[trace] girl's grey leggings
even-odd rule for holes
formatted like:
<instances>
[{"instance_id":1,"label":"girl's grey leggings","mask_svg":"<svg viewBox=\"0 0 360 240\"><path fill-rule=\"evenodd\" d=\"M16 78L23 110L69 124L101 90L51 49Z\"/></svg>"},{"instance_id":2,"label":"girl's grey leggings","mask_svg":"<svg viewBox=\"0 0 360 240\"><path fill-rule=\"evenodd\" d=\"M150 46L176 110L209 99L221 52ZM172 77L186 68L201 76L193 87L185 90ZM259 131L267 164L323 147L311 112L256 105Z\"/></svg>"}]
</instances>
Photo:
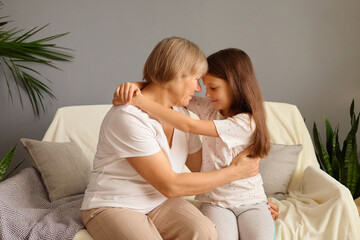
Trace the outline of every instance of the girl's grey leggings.
<instances>
[{"instance_id":1,"label":"girl's grey leggings","mask_svg":"<svg viewBox=\"0 0 360 240\"><path fill-rule=\"evenodd\" d=\"M230 209L221 207L208 203L202 203L201 208L202 213L210 219L216 225L218 234L218 239L221 240L274 240L276 235L275 224L267 205L266 202L256 204L240 206L240 207Z\"/></svg>"}]
</instances>

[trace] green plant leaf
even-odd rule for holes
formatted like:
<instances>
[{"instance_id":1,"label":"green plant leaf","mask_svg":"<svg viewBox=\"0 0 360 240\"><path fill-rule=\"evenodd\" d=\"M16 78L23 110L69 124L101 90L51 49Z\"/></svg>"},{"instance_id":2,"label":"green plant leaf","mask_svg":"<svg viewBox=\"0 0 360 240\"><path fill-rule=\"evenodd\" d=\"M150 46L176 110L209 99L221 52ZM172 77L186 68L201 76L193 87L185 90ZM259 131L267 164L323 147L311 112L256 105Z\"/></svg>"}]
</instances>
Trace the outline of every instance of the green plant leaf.
<instances>
[{"instance_id":1,"label":"green plant leaf","mask_svg":"<svg viewBox=\"0 0 360 240\"><path fill-rule=\"evenodd\" d=\"M7 154L1 162L0 165L0 180L1 182L13 158L15 150L16 150L16 144Z\"/></svg>"},{"instance_id":2,"label":"green plant leaf","mask_svg":"<svg viewBox=\"0 0 360 240\"><path fill-rule=\"evenodd\" d=\"M331 150L331 163L333 171L333 177L338 180L340 180L341 172L341 170L339 162L337 150L339 149L337 148L338 142L338 129L335 129L334 133L332 134L331 145L332 145ZM328 152L330 153L329 150ZM330 139L329 140L330 142Z\"/></svg>"},{"instance_id":3,"label":"green plant leaf","mask_svg":"<svg viewBox=\"0 0 360 240\"><path fill-rule=\"evenodd\" d=\"M25 160L26 159L23 160L14 167L1 181L4 181L5 180L15 172Z\"/></svg>"},{"instance_id":4,"label":"green plant leaf","mask_svg":"<svg viewBox=\"0 0 360 240\"><path fill-rule=\"evenodd\" d=\"M344 160L341 151L339 141L339 137L338 135L339 131L339 127L337 127L334 134L336 139L335 140L335 148L333 148L333 155L335 155L338 162L339 169L338 170L338 181L345 185L345 180L343 172L344 170Z\"/></svg>"},{"instance_id":5,"label":"green plant leaf","mask_svg":"<svg viewBox=\"0 0 360 240\"><path fill-rule=\"evenodd\" d=\"M354 113L354 100L353 98L350 108L350 118L353 119Z\"/></svg>"},{"instance_id":6,"label":"green plant leaf","mask_svg":"<svg viewBox=\"0 0 360 240\"><path fill-rule=\"evenodd\" d=\"M22 35L14 39L14 42L22 42L27 39L29 38L49 25L49 24L46 25L38 29L38 27L35 27L30 30Z\"/></svg>"},{"instance_id":7,"label":"green plant leaf","mask_svg":"<svg viewBox=\"0 0 360 240\"><path fill-rule=\"evenodd\" d=\"M356 149L356 145L354 146L353 144L352 149L354 151L352 151L350 156L348 169L347 180L347 186L352 194L353 195L355 195L357 188L359 177L359 167L357 157Z\"/></svg>"},{"instance_id":8,"label":"green plant leaf","mask_svg":"<svg viewBox=\"0 0 360 240\"><path fill-rule=\"evenodd\" d=\"M48 85L43 82L45 81L51 82L39 72L33 68L26 66L27 63L36 63L59 69L54 63L56 61L62 61L67 62L71 61L73 57L68 51L72 51L71 49L58 46L50 41L52 41L69 34L67 33L58 34L30 41L30 38L34 38L38 33L49 25L49 24L42 27L35 27L25 32L16 28L5 30L4 28L9 21L5 20L1 21L4 17L0 17L0 62L6 82L10 99L13 100L12 86L10 83L11 81L15 82L16 90L20 100L21 107L24 108L22 93L19 88L24 89L27 96L28 96L35 115L40 116L40 111L45 112L44 100L46 95L52 99L56 99ZM8 78L7 73L11 73Z\"/></svg>"},{"instance_id":9,"label":"green plant leaf","mask_svg":"<svg viewBox=\"0 0 360 240\"><path fill-rule=\"evenodd\" d=\"M316 154L318 160L321 166L328 174L332 176L349 189L354 199L360 196L360 167L358 162L356 136L358 130L360 118L360 112L357 116L354 112L354 100L353 100L350 107L351 128L346 137L343 143L342 149L340 149L339 138L339 125L333 130L330 123L325 116L326 134L326 148L327 152L325 151L315 123L313 129L313 135ZM331 157L329 162L327 154ZM331 174L330 168L332 172Z\"/></svg>"},{"instance_id":10,"label":"green plant leaf","mask_svg":"<svg viewBox=\"0 0 360 240\"><path fill-rule=\"evenodd\" d=\"M334 135L331 124L330 123L326 116L324 116L325 123L326 129L326 149L327 151L330 155L330 163L332 163L333 159L332 160L333 154L333 135Z\"/></svg>"},{"instance_id":11,"label":"green plant leaf","mask_svg":"<svg viewBox=\"0 0 360 240\"><path fill-rule=\"evenodd\" d=\"M318 156L318 161L320 161L322 165L323 165L325 169L324 170L331 176L333 176L333 171L330 163L330 159L329 155L325 150L323 146L322 141L317 129L316 124L315 122L313 128L313 133L316 151Z\"/></svg>"},{"instance_id":12,"label":"green plant leaf","mask_svg":"<svg viewBox=\"0 0 360 240\"><path fill-rule=\"evenodd\" d=\"M353 196L354 199L358 199L356 198L360 197L360 182L358 182L357 187L357 189L354 195ZM360 174L360 165L359 167L359 176Z\"/></svg>"},{"instance_id":13,"label":"green plant leaf","mask_svg":"<svg viewBox=\"0 0 360 240\"><path fill-rule=\"evenodd\" d=\"M357 155L356 133L358 129L359 119L359 117L360 113L356 119L354 114L351 115L352 123L351 128L345 140L344 148L343 151L345 151L345 158L344 160L345 164L345 168L343 169L347 169L347 174L346 178L347 180L346 185L349 189L353 196L356 192L359 178L359 169ZM352 102L351 108L353 108L354 104Z\"/></svg>"}]
</instances>

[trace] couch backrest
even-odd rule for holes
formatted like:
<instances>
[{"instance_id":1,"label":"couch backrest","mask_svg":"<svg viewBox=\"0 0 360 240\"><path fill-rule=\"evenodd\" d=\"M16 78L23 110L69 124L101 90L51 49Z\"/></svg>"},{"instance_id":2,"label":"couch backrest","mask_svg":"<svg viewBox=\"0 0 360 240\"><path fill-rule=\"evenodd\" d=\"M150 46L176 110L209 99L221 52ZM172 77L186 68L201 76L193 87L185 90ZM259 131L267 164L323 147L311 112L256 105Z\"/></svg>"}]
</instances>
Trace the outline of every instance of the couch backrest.
<instances>
[{"instance_id":1,"label":"couch backrest","mask_svg":"<svg viewBox=\"0 0 360 240\"><path fill-rule=\"evenodd\" d=\"M44 141L57 142L66 142L73 141L77 143L83 151L86 157L92 165L96 149L101 124L107 112L108 112L112 105L86 105L82 106L72 106L59 108L56 113L53 120L45 134L42 140Z\"/></svg>"},{"instance_id":2,"label":"couch backrest","mask_svg":"<svg viewBox=\"0 0 360 240\"><path fill-rule=\"evenodd\" d=\"M50 126L44 136L42 141L61 142L66 142L73 141L78 144L91 164L95 155L99 132L103 118L111 107L111 105L87 105L83 106L74 106L59 108ZM299 111L295 105L288 104L284 103L266 102L265 107L267 115L267 122L270 133L272 143L293 145L294 144L303 144L303 150L300 154L298 163L289 185L289 189L296 190L301 188L300 181L303 172L306 167L310 165L319 167L316 158L311 138L301 115Z\"/></svg>"},{"instance_id":3,"label":"couch backrest","mask_svg":"<svg viewBox=\"0 0 360 240\"><path fill-rule=\"evenodd\" d=\"M265 108L267 116L267 124L270 134L270 140L272 143L292 145L299 144L303 144L303 149L299 156L299 159L293 175L288 187L289 190L301 190L301 184L300 184L305 168L311 165L317 167L319 167L310 135L303 118L297 107L294 105L283 103L265 102Z\"/></svg>"}]
</instances>

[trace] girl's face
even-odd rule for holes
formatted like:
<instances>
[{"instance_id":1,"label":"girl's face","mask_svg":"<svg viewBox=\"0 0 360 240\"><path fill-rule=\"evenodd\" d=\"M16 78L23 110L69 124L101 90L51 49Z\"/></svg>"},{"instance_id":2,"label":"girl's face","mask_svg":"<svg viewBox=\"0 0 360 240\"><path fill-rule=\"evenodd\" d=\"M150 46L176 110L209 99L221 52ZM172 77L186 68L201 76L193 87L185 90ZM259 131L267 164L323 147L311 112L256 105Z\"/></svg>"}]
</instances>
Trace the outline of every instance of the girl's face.
<instances>
[{"instance_id":1,"label":"girl's face","mask_svg":"<svg viewBox=\"0 0 360 240\"><path fill-rule=\"evenodd\" d=\"M230 86L226 80L213 76L209 74L207 74L202 78L203 82L206 87L206 97L210 98L214 108L219 111L224 116L228 116L230 113L230 109L233 99L233 95Z\"/></svg>"}]
</instances>

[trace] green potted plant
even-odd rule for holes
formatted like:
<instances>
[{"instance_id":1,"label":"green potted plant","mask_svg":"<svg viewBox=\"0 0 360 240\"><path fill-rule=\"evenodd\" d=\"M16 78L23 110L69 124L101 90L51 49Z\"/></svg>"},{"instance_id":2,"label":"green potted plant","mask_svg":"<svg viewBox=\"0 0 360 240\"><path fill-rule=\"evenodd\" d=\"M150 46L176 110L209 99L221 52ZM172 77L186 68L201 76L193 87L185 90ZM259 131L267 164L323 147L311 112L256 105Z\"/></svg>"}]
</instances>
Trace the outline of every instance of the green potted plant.
<instances>
[{"instance_id":1,"label":"green potted plant","mask_svg":"<svg viewBox=\"0 0 360 240\"><path fill-rule=\"evenodd\" d=\"M353 100L350 107L351 128L344 141L341 150L339 142L339 126L333 129L328 119L324 116L326 128L326 146L324 147L315 122L313 126L313 135L316 153L318 161L322 169L349 189L354 199L358 199L354 201L359 203L360 191L360 170L357 153L356 133L358 129L360 112L357 116L354 112L354 100Z\"/></svg>"},{"instance_id":2,"label":"green potted plant","mask_svg":"<svg viewBox=\"0 0 360 240\"><path fill-rule=\"evenodd\" d=\"M27 63L34 63L46 65L50 67L57 68L53 63L53 61L70 61L72 56L64 52L69 49L57 46L58 45L49 42L68 34L68 33L59 34L39 39L28 41L29 39L34 37L38 32L44 29L47 25L41 28L35 27L28 31L22 34L19 34L24 30L17 30L17 28L13 28L9 30L5 30L6 25L11 21L3 21L8 17L0 17L0 64L3 71L4 78L6 81L10 98L12 99L12 95L11 82L14 82L16 87L19 98L22 106L23 104L20 88L24 89L30 101L35 114L39 117L40 111L40 106L45 113L45 108L43 103L44 95L48 95L51 99L55 98L50 87L43 80L50 81L33 68L29 67ZM3 5L0 1L0 7ZM6 72L10 72L9 76Z\"/></svg>"},{"instance_id":3,"label":"green potted plant","mask_svg":"<svg viewBox=\"0 0 360 240\"><path fill-rule=\"evenodd\" d=\"M7 17L0 17L0 64L7 87L8 93L11 100L13 99L13 91L14 85L22 107L23 107L23 101L20 88L26 91L24 93L28 96L35 115L40 117L40 108L45 114L44 96L48 95L51 99L55 99L51 89L48 85L49 80L43 76L40 72L29 66L29 63L35 63L44 65L55 68L54 61L70 61L73 57L65 52L71 49L60 47L50 42L69 33L59 34L29 41L30 38L33 39L37 33L46 27L47 25L41 28L35 27L24 33L16 28L12 28L8 30L5 29L10 21L6 21ZM0 163L0 181L4 179L4 175L12 160L16 147L13 147L10 151ZM0 2L0 9L4 4Z\"/></svg>"},{"instance_id":4,"label":"green potted plant","mask_svg":"<svg viewBox=\"0 0 360 240\"><path fill-rule=\"evenodd\" d=\"M8 153L3 159L0 163L0 182L5 180L6 179L21 165L24 160L22 161L6 175L5 175L13 158L15 150L16 150L16 144Z\"/></svg>"}]
</instances>

